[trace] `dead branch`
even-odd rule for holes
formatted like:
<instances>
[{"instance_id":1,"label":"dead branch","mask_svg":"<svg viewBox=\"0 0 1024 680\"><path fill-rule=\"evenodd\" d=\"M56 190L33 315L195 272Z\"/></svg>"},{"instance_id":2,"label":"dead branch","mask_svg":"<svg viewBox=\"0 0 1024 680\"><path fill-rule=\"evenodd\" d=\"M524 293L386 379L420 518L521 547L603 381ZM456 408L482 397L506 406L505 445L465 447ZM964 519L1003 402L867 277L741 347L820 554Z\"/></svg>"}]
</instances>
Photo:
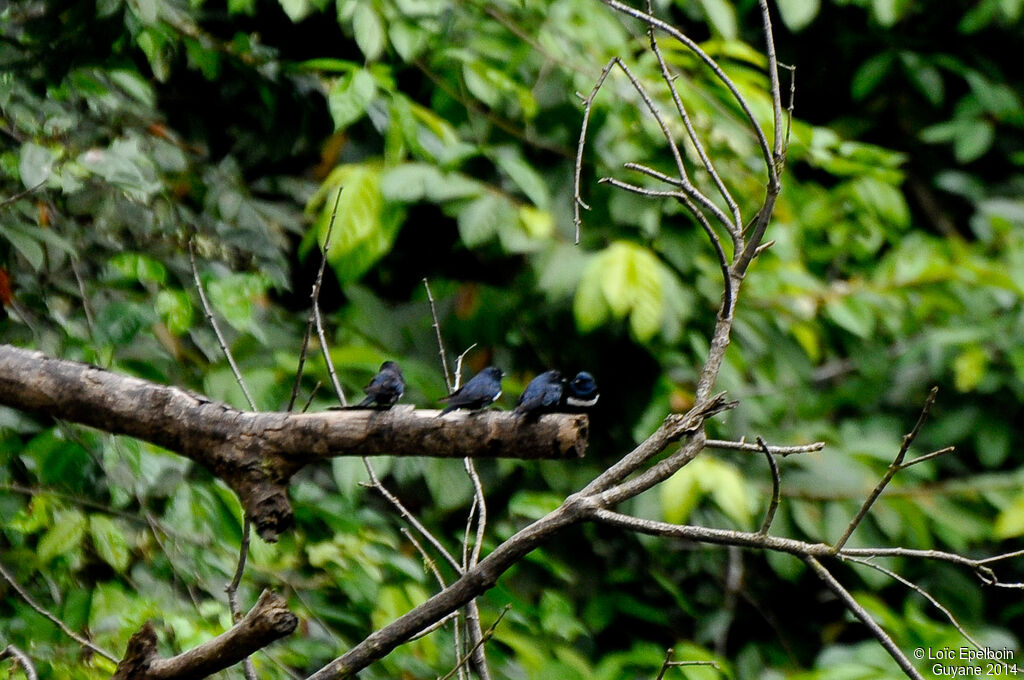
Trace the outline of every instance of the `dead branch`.
<instances>
[{"instance_id":1,"label":"dead branch","mask_svg":"<svg viewBox=\"0 0 1024 680\"><path fill-rule=\"evenodd\" d=\"M292 633L298 625L298 618L289 611L283 598L268 591L264 591L250 612L229 630L207 642L174 657L164 658L158 655L156 631L150 621L130 638L124 659L119 663L112 680L179 680L203 678L230 667L273 642Z\"/></svg>"}]
</instances>

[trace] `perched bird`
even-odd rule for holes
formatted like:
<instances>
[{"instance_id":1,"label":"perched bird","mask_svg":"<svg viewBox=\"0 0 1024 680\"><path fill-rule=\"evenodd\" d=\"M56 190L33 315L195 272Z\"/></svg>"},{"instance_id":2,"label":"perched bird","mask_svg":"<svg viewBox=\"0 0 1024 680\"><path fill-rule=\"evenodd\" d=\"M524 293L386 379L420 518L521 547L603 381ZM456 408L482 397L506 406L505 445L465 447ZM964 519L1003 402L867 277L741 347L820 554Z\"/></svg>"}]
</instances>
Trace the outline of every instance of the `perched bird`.
<instances>
[{"instance_id":1,"label":"perched bird","mask_svg":"<svg viewBox=\"0 0 1024 680\"><path fill-rule=\"evenodd\" d=\"M405 382L399 366L394 361L386 361L381 364L379 371L364 389L367 395L357 406L357 408L365 408L375 404L379 406L390 407L398 401L404 394Z\"/></svg>"},{"instance_id":2,"label":"perched bird","mask_svg":"<svg viewBox=\"0 0 1024 680\"><path fill-rule=\"evenodd\" d=\"M530 416L557 409L562 400L564 391L564 381L559 370L550 370L536 376L527 386L521 395L514 410L518 414Z\"/></svg>"},{"instance_id":3,"label":"perched bird","mask_svg":"<svg viewBox=\"0 0 1024 680\"><path fill-rule=\"evenodd\" d=\"M501 380L504 375L502 371L496 367L490 366L485 368L467 382L460 388L440 400L447 401L448 405L443 409L439 415L444 415L456 409L463 408L473 410L478 410L494 402L501 394Z\"/></svg>"},{"instance_id":4,"label":"perched bird","mask_svg":"<svg viewBox=\"0 0 1024 680\"><path fill-rule=\"evenodd\" d=\"M596 405L600 395L594 378L589 372L581 371L568 384L564 392L563 405L571 410L581 410L588 409Z\"/></svg>"}]
</instances>

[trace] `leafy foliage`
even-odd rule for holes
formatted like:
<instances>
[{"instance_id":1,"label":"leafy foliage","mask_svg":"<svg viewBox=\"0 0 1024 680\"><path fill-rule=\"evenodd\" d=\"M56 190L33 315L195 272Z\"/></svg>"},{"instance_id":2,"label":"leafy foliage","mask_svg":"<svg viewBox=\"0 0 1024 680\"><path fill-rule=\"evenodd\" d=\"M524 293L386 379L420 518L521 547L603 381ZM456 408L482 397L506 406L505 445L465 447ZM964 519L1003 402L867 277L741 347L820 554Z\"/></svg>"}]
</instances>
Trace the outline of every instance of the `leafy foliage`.
<instances>
[{"instance_id":1,"label":"leafy foliage","mask_svg":"<svg viewBox=\"0 0 1024 680\"><path fill-rule=\"evenodd\" d=\"M596 100L583 169L585 212L581 246L572 245L572 172L581 116L579 101L612 55L627 59L666 113L673 109L641 30L591 0L451 3L445 0L161 2L15 2L1 9L0 290L2 339L204 393L247 407L200 306L187 253L193 242L204 287L260 409L283 409L288 402L322 243L332 272L322 294L333 360L350 397L388 357L403 364L409 403L432 404L445 390L421 279L430 278L450 356L477 342L466 366L501 365L507 371L505 407L532 375L551 366L595 372L603 390L586 462L534 464L506 460L482 467L494 542L551 507L652 430L666 413L688 409L721 290L720 270L702 232L679 208L596 183L631 161L669 171L669 149L624 76L613 74ZM988 553L1017 545L1024 531L1019 415L1024 396L1024 225L1019 74L1000 60L996 45L1019 39L1021 2L988 0L963 8L882 1L791 2L778 2L782 59L798 65L796 110L784 187L769 234L775 245L756 261L740 297L735 338L718 384L742 405L716 427L723 438L761 435L774 444L826 440L826 452L783 461L784 496L774 531L810 540L835 540L892 458L932 383L942 388L939 404L918 442L922 452L953 443L958 453L901 472L851 542ZM488 650L497 677L613 678L656 675L669 645L679 658L716 658L731 675L753 679L767 666L792 677L891 676L891 662L831 605L818 603L819 582L791 557L687 547L586 527L531 555L481 600L485 628L510 604ZM206 472L148 444L36 419L0 409L0 561L54 614L116 655L145 619L157 620L164 653L184 650L231 625L222 590L233 573L242 530L237 499ZM303 628L255 660L261 677L310 672L436 589L392 511L361 486L362 464L339 460L303 474L291 487L298 527L273 546L256 541L240 599L249 604L264 585L284 591ZM725 527L755 527L769 497L769 479L757 455L708 453L626 510L642 516ZM748 217L764 193L757 148L728 92L680 45L664 40L665 57L681 74L679 91L720 174ZM723 64L762 121L771 115L752 2L655 3ZM458 546L471 488L458 462L381 459L376 471L449 545ZM986 645L1018 648L1024 607L992 596L955 569L895 561L891 566L941 599ZM0 637L30 651L43 678L109 678L112 664L81 649L5 588L0 611ZM860 599L906 649L961 644L946 619L876 571L849 571ZM450 629L407 645L364 673L368 677L436 677L454 664ZM336 402L315 384L330 384L322 356L309 354L298 400L316 411ZM702 191L718 195L692 149L684 146L685 161ZM747 574L739 597L723 598L725 574L738 565Z\"/></svg>"}]
</instances>

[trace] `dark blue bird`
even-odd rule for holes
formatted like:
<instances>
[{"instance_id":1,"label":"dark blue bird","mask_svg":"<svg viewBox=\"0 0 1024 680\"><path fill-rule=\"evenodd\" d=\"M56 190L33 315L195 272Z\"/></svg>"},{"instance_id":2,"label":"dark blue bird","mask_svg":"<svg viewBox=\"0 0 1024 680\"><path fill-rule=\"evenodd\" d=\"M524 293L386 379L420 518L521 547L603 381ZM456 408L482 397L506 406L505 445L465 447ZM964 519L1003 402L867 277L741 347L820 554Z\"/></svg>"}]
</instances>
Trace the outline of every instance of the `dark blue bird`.
<instances>
[{"instance_id":1,"label":"dark blue bird","mask_svg":"<svg viewBox=\"0 0 1024 680\"><path fill-rule=\"evenodd\" d=\"M562 400L564 391L564 381L559 370L550 370L536 376L527 386L521 395L514 410L518 414L530 416L554 410L559 406Z\"/></svg>"},{"instance_id":2,"label":"dark blue bird","mask_svg":"<svg viewBox=\"0 0 1024 680\"><path fill-rule=\"evenodd\" d=\"M583 410L591 408L597 403L600 395L594 378L589 372L581 371L568 383L564 394L563 405L571 410Z\"/></svg>"},{"instance_id":3,"label":"dark blue bird","mask_svg":"<svg viewBox=\"0 0 1024 680\"><path fill-rule=\"evenodd\" d=\"M444 415L456 409L463 408L473 410L482 409L496 400L501 394L501 380L504 375L498 367L488 366L481 371L456 391L440 400L449 402L439 415Z\"/></svg>"},{"instance_id":4,"label":"dark blue bird","mask_svg":"<svg viewBox=\"0 0 1024 680\"><path fill-rule=\"evenodd\" d=\"M375 404L379 406L390 407L398 401L404 394L405 382L399 366L394 361L384 361L380 367L379 371L364 389L367 395L357 406L357 408L365 408Z\"/></svg>"}]
</instances>

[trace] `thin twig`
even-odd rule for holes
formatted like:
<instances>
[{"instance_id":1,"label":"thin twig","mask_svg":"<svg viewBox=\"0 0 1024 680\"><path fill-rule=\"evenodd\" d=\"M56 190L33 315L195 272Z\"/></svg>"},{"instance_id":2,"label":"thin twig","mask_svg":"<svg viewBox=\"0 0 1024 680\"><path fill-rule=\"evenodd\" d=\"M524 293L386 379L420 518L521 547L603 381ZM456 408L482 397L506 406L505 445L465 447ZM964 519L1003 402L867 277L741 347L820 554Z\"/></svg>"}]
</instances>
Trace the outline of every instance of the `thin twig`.
<instances>
[{"instance_id":1,"label":"thin twig","mask_svg":"<svg viewBox=\"0 0 1024 680\"><path fill-rule=\"evenodd\" d=\"M248 403L253 411L257 410L256 404L247 387L239 369L227 345L223 334L216 320L211 306L206 296L205 291L201 282L196 262L193 243L191 238L188 243L189 258L194 280L206 317L215 333L221 349L224 354L235 377Z\"/></svg>"},{"instance_id":2,"label":"thin twig","mask_svg":"<svg viewBox=\"0 0 1024 680\"><path fill-rule=\"evenodd\" d=\"M71 630L63 621L37 603L21 586L7 570L4 565L0 562L0 575L19 596L35 611L53 623L66 635L76 642L116 664L120 660L109 652Z\"/></svg>"},{"instance_id":3,"label":"thin twig","mask_svg":"<svg viewBox=\"0 0 1024 680\"><path fill-rule=\"evenodd\" d=\"M967 632L951 612L929 593L916 584L904 578L897 573L885 567L866 559L851 557L844 557L843 559L865 566L869 567L886 575L918 593L944 614L953 626L959 631L962 636L976 648L980 649L981 645Z\"/></svg>"},{"instance_id":4,"label":"thin twig","mask_svg":"<svg viewBox=\"0 0 1024 680\"><path fill-rule=\"evenodd\" d=\"M575 244L578 245L580 241L581 226L582 222L580 214L580 207L589 210L590 206L585 203L581 196L581 177L583 152L594 99L610 72L615 62L614 58L604 67L589 96L584 98L577 92L583 101L584 109L575 161L573 190L574 194L574 206Z\"/></svg>"},{"instance_id":5,"label":"thin twig","mask_svg":"<svg viewBox=\"0 0 1024 680\"><path fill-rule=\"evenodd\" d=\"M47 177L35 185L25 189L7 198L0 200L0 208L12 203L36 191L40 188L45 185L49 178L49 174Z\"/></svg>"},{"instance_id":6,"label":"thin twig","mask_svg":"<svg viewBox=\"0 0 1024 680\"><path fill-rule=\"evenodd\" d=\"M35 668L31 660L27 655L14 645L8 645L2 650L0 650L0 660L10 658L14 659L15 663L20 666L29 680L38 680L38 676Z\"/></svg>"},{"instance_id":7,"label":"thin twig","mask_svg":"<svg viewBox=\"0 0 1024 680\"><path fill-rule=\"evenodd\" d=\"M511 604L506 604L499 614L494 623L482 634L480 639L476 641L472 649L463 657L457 662L456 667L444 676L441 677L437 680L449 680L457 670L468 662L472 658L474 653L480 649L493 635L496 628L504 616L511 608Z\"/></svg>"},{"instance_id":8,"label":"thin twig","mask_svg":"<svg viewBox=\"0 0 1024 680\"><path fill-rule=\"evenodd\" d=\"M903 461L911 445L918 435L937 396L938 387L933 387L928 396L916 423L910 433L904 436L901 447L893 461L889 466L882 478L865 501L842 535L833 546L833 550L837 552L843 548L854 531L861 522L875 502L895 475L903 468Z\"/></svg>"},{"instance_id":9,"label":"thin twig","mask_svg":"<svg viewBox=\"0 0 1024 680\"><path fill-rule=\"evenodd\" d=\"M735 245L741 237L742 219L738 206L719 175L699 138L687 110L680 97L675 84L676 77L671 74L658 44L653 26L648 24L648 31L650 46L658 61L663 78L671 94L678 113L683 122L690 140L705 169L709 174L729 208L733 217L732 227L727 226ZM653 16L653 6L651 0L647 0L647 13Z\"/></svg>"},{"instance_id":10,"label":"thin twig","mask_svg":"<svg viewBox=\"0 0 1024 680\"><path fill-rule=\"evenodd\" d=\"M817 559L809 555L805 555L803 559L829 588L843 602L847 609L857 617L871 632L881 645L890 655L905 674L915 680L924 680L921 675L888 634L842 585Z\"/></svg>"},{"instance_id":11,"label":"thin twig","mask_svg":"<svg viewBox=\"0 0 1024 680\"><path fill-rule=\"evenodd\" d=\"M756 136L769 171L770 177L776 178L773 161L773 154L766 137L750 106L737 87L715 60L702 50L698 44L675 27L649 14L616 0L600 0L605 4L615 10L640 20L664 32L682 43L702 61L729 90L749 121L750 126ZM774 55L774 48L770 36L766 36L771 46L771 51Z\"/></svg>"},{"instance_id":12,"label":"thin twig","mask_svg":"<svg viewBox=\"0 0 1024 680\"><path fill-rule=\"evenodd\" d=\"M425 288L430 310L432 321L432 326L435 330L446 387L450 393L452 389L451 375L448 367L445 350L434 299L429 284L428 279L424 277L423 282Z\"/></svg>"},{"instance_id":13,"label":"thin twig","mask_svg":"<svg viewBox=\"0 0 1024 680\"><path fill-rule=\"evenodd\" d=\"M325 363L335 391L342 406L347 406L347 401L335 369L330 353L324 329L318 302L319 291L324 267L328 254L336 216L337 207L343 187L338 190L322 252L322 260L312 297L312 314Z\"/></svg>"},{"instance_id":14,"label":"thin twig","mask_svg":"<svg viewBox=\"0 0 1024 680\"><path fill-rule=\"evenodd\" d=\"M759 435L756 440L767 460L771 472L772 480L772 497L764 519L760 529L759 533L763 534L767 534L773 521L780 502L780 476L779 469L774 457L763 439Z\"/></svg>"},{"instance_id":15,"label":"thin twig","mask_svg":"<svg viewBox=\"0 0 1024 680\"><path fill-rule=\"evenodd\" d=\"M663 680L665 674L669 668L674 667L697 666L710 666L718 670L722 670L716 661L699 660L673 661L674 650L670 647L666 652L665 660L655 680Z\"/></svg>"},{"instance_id":16,"label":"thin twig","mask_svg":"<svg viewBox=\"0 0 1024 680\"><path fill-rule=\"evenodd\" d=\"M763 449L759 444L740 441L731 441L710 439L705 442L706 448L710 448L762 453ZM784 457L793 454L816 452L824 449L826 444L822 441L806 445L784 446L768 446L769 452L775 455L780 455Z\"/></svg>"}]
</instances>

